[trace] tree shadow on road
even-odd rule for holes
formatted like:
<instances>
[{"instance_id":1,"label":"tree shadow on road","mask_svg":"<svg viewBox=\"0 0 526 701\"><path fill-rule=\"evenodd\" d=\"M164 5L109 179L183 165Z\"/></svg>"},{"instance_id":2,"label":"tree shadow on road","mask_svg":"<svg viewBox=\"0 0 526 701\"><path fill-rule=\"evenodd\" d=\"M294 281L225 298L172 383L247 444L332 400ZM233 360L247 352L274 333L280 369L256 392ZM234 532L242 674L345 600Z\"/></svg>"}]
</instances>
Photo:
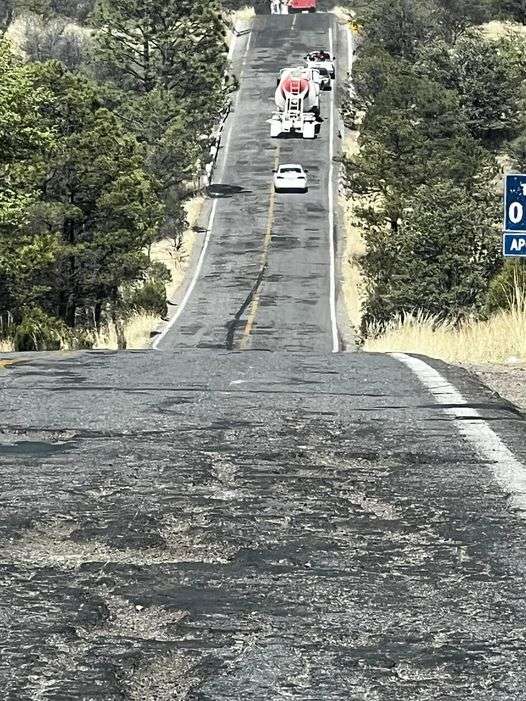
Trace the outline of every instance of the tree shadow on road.
<instances>
[{"instance_id":1,"label":"tree shadow on road","mask_svg":"<svg viewBox=\"0 0 526 701\"><path fill-rule=\"evenodd\" d=\"M253 192L237 185L219 184L212 184L206 188L206 193L209 197L214 198L226 198L231 197L237 194Z\"/></svg>"}]
</instances>

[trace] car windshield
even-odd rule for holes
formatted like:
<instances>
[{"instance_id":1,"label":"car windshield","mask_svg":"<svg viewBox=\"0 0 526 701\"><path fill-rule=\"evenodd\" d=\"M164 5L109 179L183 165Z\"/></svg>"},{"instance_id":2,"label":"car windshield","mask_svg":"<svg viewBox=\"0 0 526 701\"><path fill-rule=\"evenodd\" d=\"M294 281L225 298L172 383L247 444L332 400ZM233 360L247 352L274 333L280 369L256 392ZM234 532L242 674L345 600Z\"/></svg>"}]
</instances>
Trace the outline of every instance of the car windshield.
<instances>
[{"instance_id":1,"label":"car windshield","mask_svg":"<svg viewBox=\"0 0 526 701\"><path fill-rule=\"evenodd\" d=\"M280 171L282 173L300 173L302 172L300 168L291 167L287 167L285 168L281 168Z\"/></svg>"}]
</instances>

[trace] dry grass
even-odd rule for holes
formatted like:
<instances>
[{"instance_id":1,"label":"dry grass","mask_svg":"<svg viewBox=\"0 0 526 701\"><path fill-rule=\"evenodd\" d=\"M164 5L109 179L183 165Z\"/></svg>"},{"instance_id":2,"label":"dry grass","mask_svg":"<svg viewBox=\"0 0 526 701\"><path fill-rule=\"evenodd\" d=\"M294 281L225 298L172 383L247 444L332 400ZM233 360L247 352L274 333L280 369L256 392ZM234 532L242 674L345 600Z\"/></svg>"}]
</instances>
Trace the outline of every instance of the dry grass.
<instances>
[{"instance_id":1,"label":"dry grass","mask_svg":"<svg viewBox=\"0 0 526 701\"><path fill-rule=\"evenodd\" d=\"M196 235L194 230L198 222L204 201L204 196L197 196L188 200L185 204L188 224L188 228L184 234L182 245L177 249L172 239L166 239L156 243L150 248L151 259L165 264L171 274L171 280L167 287L167 300L172 300L183 281L189 264ZM140 349L147 348L150 343L151 333L162 320L155 315L143 313L135 315L124 323L124 331L128 349ZM118 349L116 328L110 323L107 328L98 336L94 347L98 349Z\"/></svg>"},{"instance_id":2,"label":"dry grass","mask_svg":"<svg viewBox=\"0 0 526 701\"><path fill-rule=\"evenodd\" d=\"M27 59L27 56L23 48L25 43L28 30L29 27L44 29L44 27L49 26L49 22L44 21L41 17L35 14L29 12L23 14L15 19L10 25L7 30L5 36L9 41L14 52ZM63 37L75 36L85 40L89 40L93 34L93 30L70 21L66 21L62 25L58 19L59 24L63 31Z\"/></svg>"},{"instance_id":3,"label":"dry grass","mask_svg":"<svg viewBox=\"0 0 526 701\"><path fill-rule=\"evenodd\" d=\"M500 21L495 20L480 26L481 30L486 37L490 39L513 38L519 38L526 39L526 26L519 23Z\"/></svg>"},{"instance_id":4,"label":"dry grass","mask_svg":"<svg viewBox=\"0 0 526 701\"><path fill-rule=\"evenodd\" d=\"M0 352L13 352L14 350L14 346L12 342L12 341L0 339Z\"/></svg>"},{"instance_id":5,"label":"dry grass","mask_svg":"<svg viewBox=\"0 0 526 701\"><path fill-rule=\"evenodd\" d=\"M341 205L344 217L345 233L345 241L344 258L342 268L342 289L346 308L349 319L354 328L358 329L361 323L363 295L363 277L360 266L360 260L366 252L365 243L361 231L357 225L354 216L354 210L357 200L352 197L346 197L344 192L341 197ZM344 155L349 156L358 153L357 132L351 132L344 141L343 151Z\"/></svg>"},{"instance_id":6,"label":"dry grass","mask_svg":"<svg viewBox=\"0 0 526 701\"><path fill-rule=\"evenodd\" d=\"M159 322L159 317L152 314L136 314L124 323L124 333L128 349L134 350L141 349L148 347L151 332ZM107 349L114 350L118 348L118 343L116 330L114 325L111 322L96 338L94 345L94 349Z\"/></svg>"},{"instance_id":7,"label":"dry grass","mask_svg":"<svg viewBox=\"0 0 526 701\"><path fill-rule=\"evenodd\" d=\"M488 320L468 322L459 328L453 328L450 324L439 322L433 316L417 315L393 321L385 332L378 336L366 340L364 350L376 352L404 352L421 354L451 362L468 363L502 363L511 359L526 360L526 295L520 292L513 302L510 310L497 313Z\"/></svg>"},{"instance_id":8,"label":"dry grass","mask_svg":"<svg viewBox=\"0 0 526 701\"><path fill-rule=\"evenodd\" d=\"M234 12L226 13L225 18L228 26L233 28L234 27L238 29L243 28L243 25L249 24L255 16L255 12L254 8L247 5ZM232 31L230 28L227 32L226 43L230 47L234 36Z\"/></svg>"},{"instance_id":9,"label":"dry grass","mask_svg":"<svg viewBox=\"0 0 526 701\"><path fill-rule=\"evenodd\" d=\"M167 296L170 300L174 295L184 279L196 237L195 228L198 222L199 218L204 202L204 196L196 196L185 202L185 209L188 223L188 227L183 237L182 245L177 249L174 245L172 240L166 239L156 243L150 248L150 255L153 260L165 264L172 276L171 282L167 286Z\"/></svg>"},{"instance_id":10,"label":"dry grass","mask_svg":"<svg viewBox=\"0 0 526 701\"><path fill-rule=\"evenodd\" d=\"M333 14L336 15L337 19L341 22L347 23L353 19L355 12L349 8L344 7L340 6L335 6L329 11Z\"/></svg>"},{"instance_id":11,"label":"dry grass","mask_svg":"<svg viewBox=\"0 0 526 701\"><path fill-rule=\"evenodd\" d=\"M234 13L233 12L232 18L234 22L247 22L252 20L255 16L255 11L253 7L247 5L243 8L240 9Z\"/></svg>"}]
</instances>

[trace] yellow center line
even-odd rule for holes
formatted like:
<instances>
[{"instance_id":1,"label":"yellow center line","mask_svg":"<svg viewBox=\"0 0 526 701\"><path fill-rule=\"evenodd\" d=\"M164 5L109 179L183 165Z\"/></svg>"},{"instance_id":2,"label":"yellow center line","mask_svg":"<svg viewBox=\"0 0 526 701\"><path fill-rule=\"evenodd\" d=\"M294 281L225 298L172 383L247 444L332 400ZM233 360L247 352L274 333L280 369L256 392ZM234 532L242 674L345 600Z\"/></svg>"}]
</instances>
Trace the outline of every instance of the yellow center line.
<instances>
[{"instance_id":1,"label":"yellow center line","mask_svg":"<svg viewBox=\"0 0 526 701\"><path fill-rule=\"evenodd\" d=\"M261 275L267 265L268 259L269 249L272 237L272 231L274 220L275 197L274 185L272 181L270 196L267 223L258 275ZM246 324L243 331L243 336L240 344L241 350L245 350L248 344L255 322L256 317L260 302L261 291L261 284L256 290L249 306L249 311ZM280 146L278 145L276 150L274 162L274 169L277 169L279 164Z\"/></svg>"}]
</instances>

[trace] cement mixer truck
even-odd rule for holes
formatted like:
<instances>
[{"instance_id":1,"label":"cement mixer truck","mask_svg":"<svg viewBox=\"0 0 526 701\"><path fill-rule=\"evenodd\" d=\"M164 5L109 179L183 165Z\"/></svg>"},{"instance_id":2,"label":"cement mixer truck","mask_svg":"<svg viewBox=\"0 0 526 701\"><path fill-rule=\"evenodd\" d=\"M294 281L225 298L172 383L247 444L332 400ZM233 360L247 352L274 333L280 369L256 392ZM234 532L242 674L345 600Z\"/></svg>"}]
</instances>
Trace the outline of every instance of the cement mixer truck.
<instances>
[{"instance_id":1,"label":"cement mixer truck","mask_svg":"<svg viewBox=\"0 0 526 701\"><path fill-rule=\"evenodd\" d=\"M315 139L316 130L320 122L319 118L320 110L320 88L319 83L315 78L313 69L302 67L283 69L280 74L274 98L277 109L269 120L271 137L278 137L284 134L297 134L306 139Z\"/></svg>"}]
</instances>

